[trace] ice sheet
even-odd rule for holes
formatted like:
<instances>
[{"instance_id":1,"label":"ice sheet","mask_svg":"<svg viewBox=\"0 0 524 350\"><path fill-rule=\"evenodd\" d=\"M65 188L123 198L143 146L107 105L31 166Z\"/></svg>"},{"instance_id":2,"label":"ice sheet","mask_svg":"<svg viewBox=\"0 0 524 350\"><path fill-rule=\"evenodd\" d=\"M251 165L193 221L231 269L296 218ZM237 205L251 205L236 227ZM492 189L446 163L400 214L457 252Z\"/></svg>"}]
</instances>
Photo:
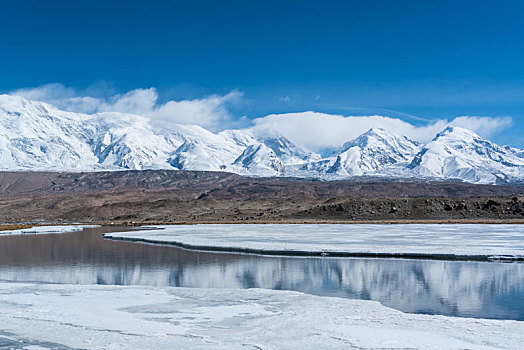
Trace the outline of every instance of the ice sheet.
<instances>
[{"instance_id":1,"label":"ice sheet","mask_svg":"<svg viewBox=\"0 0 524 350\"><path fill-rule=\"evenodd\" d=\"M321 224L317 225L301 224L203 224L201 225L178 225L160 226L155 230L151 230L106 234L105 237L133 240L155 243L170 243L192 248L217 248L235 251L284 253L304 252L330 254L335 252L360 253L402 254L478 256L524 258L524 225L510 224L392 224L388 225L372 224Z\"/></svg>"},{"instance_id":2,"label":"ice sheet","mask_svg":"<svg viewBox=\"0 0 524 350\"><path fill-rule=\"evenodd\" d=\"M520 348L524 341L524 322L407 314L385 307L376 302L312 296L294 292L253 289L208 289L34 284L0 283L0 335L2 342L20 348L31 345L47 348L132 349L211 349L316 349L379 348L457 349Z\"/></svg>"},{"instance_id":3,"label":"ice sheet","mask_svg":"<svg viewBox=\"0 0 524 350\"><path fill-rule=\"evenodd\" d=\"M0 235L12 235L33 234L46 234L55 233L74 232L83 230L84 228L97 227L99 225L55 225L51 226L36 226L28 228L14 230L10 230L0 231Z\"/></svg>"}]
</instances>

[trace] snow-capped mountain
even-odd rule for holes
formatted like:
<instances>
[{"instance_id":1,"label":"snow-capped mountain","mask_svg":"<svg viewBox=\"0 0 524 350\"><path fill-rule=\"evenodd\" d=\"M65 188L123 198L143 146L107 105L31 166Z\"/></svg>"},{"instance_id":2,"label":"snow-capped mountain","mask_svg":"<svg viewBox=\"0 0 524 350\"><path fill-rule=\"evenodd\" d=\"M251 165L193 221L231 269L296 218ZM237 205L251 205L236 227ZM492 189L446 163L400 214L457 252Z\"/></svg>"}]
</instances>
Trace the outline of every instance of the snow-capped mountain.
<instances>
[{"instance_id":1,"label":"snow-capped mountain","mask_svg":"<svg viewBox=\"0 0 524 350\"><path fill-rule=\"evenodd\" d=\"M346 176L358 176L366 174L373 174L387 171L391 167L401 167L407 165L420 150L422 146L418 143L403 136L378 128L372 128L365 133L350 141L345 143L342 147L335 151L329 162L324 164L326 172Z\"/></svg>"},{"instance_id":2,"label":"snow-capped mountain","mask_svg":"<svg viewBox=\"0 0 524 350\"><path fill-rule=\"evenodd\" d=\"M81 171L129 169L166 169L228 171L246 175L315 177L329 179L367 175L397 178L421 177L426 178L455 179L477 183L501 183L524 182L524 150L494 144L463 128L449 127L437 135L434 140L424 146L403 136L381 129L374 128L348 142L325 158L295 144L277 131L260 127L225 131L213 133L197 125L181 125L130 114L112 112L93 114L66 112L46 103L31 101L16 96L0 95L0 170L28 170Z\"/></svg>"},{"instance_id":3,"label":"snow-capped mountain","mask_svg":"<svg viewBox=\"0 0 524 350\"><path fill-rule=\"evenodd\" d=\"M460 179L468 182L479 183L505 183L524 180L524 161L522 150L517 149L506 146L500 146L482 138L468 129L457 127L448 127L441 132L417 154L409 166L415 174L430 177Z\"/></svg>"},{"instance_id":4,"label":"snow-capped mountain","mask_svg":"<svg viewBox=\"0 0 524 350\"><path fill-rule=\"evenodd\" d=\"M96 139L97 130L93 123L90 123L92 116L61 111L52 106L43 103L28 101L16 96L0 95L0 168L5 170L24 169L38 169L55 167L61 169L90 168L100 168L95 166L98 161L87 141Z\"/></svg>"},{"instance_id":5,"label":"snow-capped mountain","mask_svg":"<svg viewBox=\"0 0 524 350\"><path fill-rule=\"evenodd\" d=\"M247 170L248 172L266 176L274 176L283 175L285 171L285 167L282 161L271 148L262 143L259 143L248 146L241 155L237 158L233 164Z\"/></svg>"},{"instance_id":6,"label":"snow-capped mountain","mask_svg":"<svg viewBox=\"0 0 524 350\"><path fill-rule=\"evenodd\" d=\"M227 139L246 147L240 156L234 161L233 166L237 167L236 172L255 174L266 176L278 176L287 175L288 170L298 165L302 165L314 161L320 160L321 156L293 143L279 132L275 130L257 127L257 128L234 130L226 130L218 134L223 136Z\"/></svg>"},{"instance_id":7,"label":"snow-capped mountain","mask_svg":"<svg viewBox=\"0 0 524 350\"><path fill-rule=\"evenodd\" d=\"M286 164L300 164L313 161L320 160L321 156L293 143L282 134L275 130L262 127L256 127L256 128L233 130L226 130L218 134L237 144L244 146L255 145L253 144L261 143L273 151L276 156Z\"/></svg>"},{"instance_id":8,"label":"snow-capped mountain","mask_svg":"<svg viewBox=\"0 0 524 350\"><path fill-rule=\"evenodd\" d=\"M303 163L311 159L320 159L320 156L294 144L276 131L260 129L229 130L216 134L196 125L183 125L151 120L137 115L120 113L102 113L90 115L62 111L46 103L27 100L17 96L0 95L0 170L45 170L68 171L115 169L180 169L228 171L260 176L262 169L268 168L259 163L267 159L267 166L274 170L270 172L264 171L264 175L281 175L286 164ZM246 157L255 149L251 146L256 146L258 156ZM245 159L237 161L243 154Z\"/></svg>"}]
</instances>

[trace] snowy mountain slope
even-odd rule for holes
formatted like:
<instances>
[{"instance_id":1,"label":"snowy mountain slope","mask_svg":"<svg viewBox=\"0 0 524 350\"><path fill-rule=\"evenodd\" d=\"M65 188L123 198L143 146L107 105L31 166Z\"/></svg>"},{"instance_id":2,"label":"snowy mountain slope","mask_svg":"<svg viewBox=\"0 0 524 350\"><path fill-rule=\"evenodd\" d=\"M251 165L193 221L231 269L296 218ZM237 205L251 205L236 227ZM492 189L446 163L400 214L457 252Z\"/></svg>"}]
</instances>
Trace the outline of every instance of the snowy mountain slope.
<instances>
[{"instance_id":1,"label":"snowy mountain slope","mask_svg":"<svg viewBox=\"0 0 524 350\"><path fill-rule=\"evenodd\" d=\"M149 119L134 115L118 113L105 113L97 115L93 122L97 127L97 137L91 145L92 151L97 158L100 165L105 168L143 169L148 168L165 168L165 163L171 151L184 142L183 136L175 130L168 132L163 128L158 128L151 124Z\"/></svg>"},{"instance_id":2,"label":"snowy mountain slope","mask_svg":"<svg viewBox=\"0 0 524 350\"><path fill-rule=\"evenodd\" d=\"M55 168L66 169L91 169L96 168L97 160L90 148L89 142L94 139L97 131L90 122L93 118L87 115L67 112L62 111L50 105L38 102L28 101L16 96L0 95L0 169L6 170L21 169L51 169Z\"/></svg>"},{"instance_id":3,"label":"snowy mountain slope","mask_svg":"<svg viewBox=\"0 0 524 350\"><path fill-rule=\"evenodd\" d=\"M196 170L233 171L231 164L242 149L231 144L225 143L206 143L205 141L196 139L188 139L179 147L173 152L167 162L175 168L181 170L187 169Z\"/></svg>"},{"instance_id":4,"label":"snowy mountain slope","mask_svg":"<svg viewBox=\"0 0 524 350\"><path fill-rule=\"evenodd\" d=\"M409 163L421 148L420 144L403 136L378 128L372 128L365 133L350 141L345 143L342 147L334 151L332 156L326 159L309 164L302 169L305 170L323 172L340 176L358 176L368 174L375 174L383 172L388 173L388 169L394 166L401 168Z\"/></svg>"},{"instance_id":5,"label":"snowy mountain slope","mask_svg":"<svg viewBox=\"0 0 524 350\"><path fill-rule=\"evenodd\" d=\"M273 164L281 164L303 162L309 159L321 159L318 155L307 151L291 142L277 132L251 129L231 130L216 134L196 125L183 125L156 121L136 115L112 112L89 115L62 111L50 105L13 96L0 95L0 169L9 170L23 169L40 170L88 170L111 169L178 169L231 171L246 174L259 175L257 166L245 163L233 165L237 158L252 145L265 144L277 158Z\"/></svg>"},{"instance_id":6,"label":"snowy mountain slope","mask_svg":"<svg viewBox=\"0 0 524 350\"><path fill-rule=\"evenodd\" d=\"M105 113L90 115L62 111L50 105L41 102L29 101L19 97L2 95L0 99L0 168L7 170L21 169L42 170L76 170L161 168L171 149L184 141L175 131L168 134L161 132L146 118L130 114L116 113Z\"/></svg>"},{"instance_id":7,"label":"snowy mountain slope","mask_svg":"<svg viewBox=\"0 0 524 350\"><path fill-rule=\"evenodd\" d=\"M416 142L405 137L379 128L372 128L365 133L354 139L344 144L340 149L335 152L337 159L328 171L330 172L353 176L379 172L384 168L392 165L410 162L420 149L421 145Z\"/></svg>"},{"instance_id":8,"label":"snowy mountain slope","mask_svg":"<svg viewBox=\"0 0 524 350\"><path fill-rule=\"evenodd\" d=\"M421 177L426 178L454 179L477 183L497 183L524 182L524 150L494 144L465 129L454 127L447 128L424 147L406 137L375 128L346 143L329 157L324 158L292 142L277 131L261 127L225 131L213 133L197 125L181 125L130 114L111 112L92 115L62 111L46 103L31 101L16 96L0 95L0 170L87 171L109 169L169 169L227 171L246 175L315 177L325 179L367 175L397 178Z\"/></svg>"},{"instance_id":9,"label":"snowy mountain slope","mask_svg":"<svg viewBox=\"0 0 524 350\"><path fill-rule=\"evenodd\" d=\"M230 171L244 174L270 176L282 175L286 165L301 164L313 159L320 159L320 156L294 144L278 132L259 128L252 129L226 130L217 134L213 134L205 130L198 135L183 134L191 141L186 142L172 154L168 163L179 169L206 170L215 170Z\"/></svg>"},{"instance_id":10,"label":"snowy mountain slope","mask_svg":"<svg viewBox=\"0 0 524 350\"><path fill-rule=\"evenodd\" d=\"M312 161L320 160L321 156L293 143L282 134L275 130L259 127L249 128L251 129L230 130L226 130L218 134L240 145L245 146L261 143L273 151L276 156L285 164L300 164Z\"/></svg>"},{"instance_id":11,"label":"snowy mountain slope","mask_svg":"<svg viewBox=\"0 0 524 350\"><path fill-rule=\"evenodd\" d=\"M259 143L248 146L240 156L235 161L232 165L238 166L242 169L238 172L246 171L247 173L256 174L264 176L276 176L284 174L285 168L283 161L277 156L273 149L267 146L263 143Z\"/></svg>"},{"instance_id":12,"label":"snowy mountain slope","mask_svg":"<svg viewBox=\"0 0 524 350\"><path fill-rule=\"evenodd\" d=\"M440 133L418 153L408 167L416 174L429 177L460 179L468 182L479 183L504 183L524 180L524 161L522 150L517 149L506 146L500 146L482 138L470 130L458 127L448 127Z\"/></svg>"}]
</instances>

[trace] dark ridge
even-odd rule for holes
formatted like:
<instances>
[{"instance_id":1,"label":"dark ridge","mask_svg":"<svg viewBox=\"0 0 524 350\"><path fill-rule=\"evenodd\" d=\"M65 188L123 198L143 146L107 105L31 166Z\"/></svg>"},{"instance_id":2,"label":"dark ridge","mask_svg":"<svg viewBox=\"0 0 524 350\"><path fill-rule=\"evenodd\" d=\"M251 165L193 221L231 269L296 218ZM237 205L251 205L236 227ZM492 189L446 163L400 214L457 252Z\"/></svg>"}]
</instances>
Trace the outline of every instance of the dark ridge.
<instances>
[{"instance_id":1,"label":"dark ridge","mask_svg":"<svg viewBox=\"0 0 524 350\"><path fill-rule=\"evenodd\" d=\"M195 198L212 190L214 191L205 198L222 199L245 199L249 200L295 198L323 198L348 196L369 197L420 197L497 196L524 193L524 185L480 185L457 182L425 182L412 179L389 181L385 179L369 178L329 181L280 177L270 178L260 178L246 177L224 172L167 170L127 170L129 171L74 172L0 172L0 196L32 194L83 192L116 192L140 190L166 190L181 189L195 194Z\"/></svg>"},{"instance_id":2,"label":"dark ridge","mask_svg":"<svg viewBox=\"0 0 524 350\"><path fill-rule=\"evenodd\" d=\"M140 222L144 223L215 222L275 222L284 221L303 222L340 221L465 220L524 220L524 185L479 185L455 182L387 181L380 179L324 181L290 178L253 178L222 172L159 170L139 171L123 171L79 173L37 172L0 172L0 223L77 221L82 222L121 223Z\"/></svg>"}]
</instances>

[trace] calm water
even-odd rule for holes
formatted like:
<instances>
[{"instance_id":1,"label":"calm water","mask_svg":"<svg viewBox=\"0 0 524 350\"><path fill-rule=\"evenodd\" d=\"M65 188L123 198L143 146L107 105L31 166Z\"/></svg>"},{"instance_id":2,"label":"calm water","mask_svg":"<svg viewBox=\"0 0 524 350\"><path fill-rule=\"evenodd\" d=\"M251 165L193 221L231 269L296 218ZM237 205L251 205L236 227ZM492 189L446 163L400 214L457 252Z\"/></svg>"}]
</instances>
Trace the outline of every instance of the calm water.
<instances>
[{"instance_id":1,"label":"calm water","mask_svg":"<svg viewBox=\"0 0 524 350\"><path fill-rule=\"evenodd\" d=\"M87 284L139 285L166 286L234 288L262 288L298 291L316 295L377 300L390 307L407 312L437 314L470 317L497 318L524 320L524 263L469 262L387 259L266 257L262 256L189 251L173 247L104 240L101 233L124 230L124 228L92 228L75 233L44 235L0 236L0 280L11 281Z\"/></svg>"}]
</instances>

